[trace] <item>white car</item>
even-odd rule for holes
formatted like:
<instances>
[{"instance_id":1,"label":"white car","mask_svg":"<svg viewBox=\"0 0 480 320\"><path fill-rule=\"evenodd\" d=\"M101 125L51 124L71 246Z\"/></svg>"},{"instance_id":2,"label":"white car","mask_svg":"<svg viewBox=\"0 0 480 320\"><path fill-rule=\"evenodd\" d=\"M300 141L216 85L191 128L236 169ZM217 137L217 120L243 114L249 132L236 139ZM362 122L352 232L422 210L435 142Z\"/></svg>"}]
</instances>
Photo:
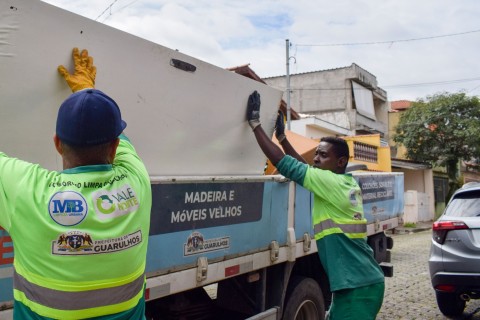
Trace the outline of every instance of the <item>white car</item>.
<instances>
[{"instance_id":1,"label":"white car","mask_svg":"<svg viewBox=\"0 0 480 320\"><path fill-rule=\"evenodd\" d=\"M455 192L442 215L434 223L432 229L432 242L429 261L429 266L431 281L436 294L436 298L439 309L444 315L452 317L461 315L465 308L467 300L480 298L480 183L466 183L461 189Z\"/></svg>"}]
</instances>

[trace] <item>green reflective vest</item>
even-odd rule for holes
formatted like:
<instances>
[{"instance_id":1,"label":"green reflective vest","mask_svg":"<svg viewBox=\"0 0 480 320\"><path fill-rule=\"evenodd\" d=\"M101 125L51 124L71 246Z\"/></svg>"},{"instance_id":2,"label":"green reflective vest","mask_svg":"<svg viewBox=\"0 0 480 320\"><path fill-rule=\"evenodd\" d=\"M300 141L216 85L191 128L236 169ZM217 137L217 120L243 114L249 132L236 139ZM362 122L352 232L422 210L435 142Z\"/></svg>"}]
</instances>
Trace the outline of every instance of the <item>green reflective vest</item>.
<instances>
[{"instance_id":1,"label":"green reflective vest","mask_svg":"<svg viewBox=\"0 0 480 320\"><path fill-rule=\"evenodd\" d=\"M136 306L143 296L145 280L145 265L151 205L151 188L148 174L143 163L126 137L122 136L113 165L100 165L80 167L59 172L49 171L39 166L8 157L0 152L0 223L11 235L14 246L14 298L28 307L40 316L58 319L81 319L123 312Z\"/></svg>"},{"instance_id":2,"label":"green reflective vest","mask_svg":"<svg viewBox=\"0 0 480 320\"><path fill-rule=\"evenodd\" d=\"M311 167L289 156L285 156L277 165L277 168L281 174L289 178L303 186L314 194L313 220L315 239L317 240L331 234L337 234L341 233L352 239L366 237L366 220L363 213L363 206L361 190L354 178L349 174L337 174L327 170L323 170Z\"/></svg>"}]
</instances>

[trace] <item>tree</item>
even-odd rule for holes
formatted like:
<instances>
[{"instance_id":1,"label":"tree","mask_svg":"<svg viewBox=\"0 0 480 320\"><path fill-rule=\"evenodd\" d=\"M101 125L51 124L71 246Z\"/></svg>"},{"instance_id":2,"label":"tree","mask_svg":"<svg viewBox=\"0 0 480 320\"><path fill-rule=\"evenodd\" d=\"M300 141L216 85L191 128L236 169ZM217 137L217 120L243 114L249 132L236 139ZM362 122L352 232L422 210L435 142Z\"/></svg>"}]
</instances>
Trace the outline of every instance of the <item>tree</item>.
<instances>
[{"instance_id":1,"label":"tree","mask_svg":"<svg viewBox=\"0 0 480 320\"><path fill-rule=\"evenodd\" d=\"M426 162L434 166L445 166L449 180L449 189L447 200L459 186L458 177L458 164L461 159L467 161L480 158L480 100L476 97L470 97L463 93L448 93L444 92L429 96L425 99L420 99L413 103L411 107L401 114L394 137L394 141L405 146L407 158L415 161Z\"/></svg>"}]
</instances>

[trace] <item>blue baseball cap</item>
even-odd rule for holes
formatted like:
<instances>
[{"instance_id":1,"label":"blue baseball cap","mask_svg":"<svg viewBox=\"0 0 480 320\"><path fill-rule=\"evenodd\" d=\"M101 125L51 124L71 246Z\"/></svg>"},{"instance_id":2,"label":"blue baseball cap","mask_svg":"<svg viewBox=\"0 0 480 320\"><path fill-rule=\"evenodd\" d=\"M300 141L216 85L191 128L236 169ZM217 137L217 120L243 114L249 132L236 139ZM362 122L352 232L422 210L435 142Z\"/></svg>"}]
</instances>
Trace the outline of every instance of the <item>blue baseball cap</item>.
<instances>
[{"instance_id":1,"label":"blue baseball cap","mask_svg":"<svg viewBox=\"0 0 480 320\"><path fill-rule=\"evenodd\" d=\"M115 101L101 91L94 89L85 89L72 94L61 105L58 112L56 127L56 133L60 140L68 145L77 146L90 146L102 144L112 141L118 137L127 126L126 122L121 119L121 113L119 108Z\"/></svg>"}]
</instances>

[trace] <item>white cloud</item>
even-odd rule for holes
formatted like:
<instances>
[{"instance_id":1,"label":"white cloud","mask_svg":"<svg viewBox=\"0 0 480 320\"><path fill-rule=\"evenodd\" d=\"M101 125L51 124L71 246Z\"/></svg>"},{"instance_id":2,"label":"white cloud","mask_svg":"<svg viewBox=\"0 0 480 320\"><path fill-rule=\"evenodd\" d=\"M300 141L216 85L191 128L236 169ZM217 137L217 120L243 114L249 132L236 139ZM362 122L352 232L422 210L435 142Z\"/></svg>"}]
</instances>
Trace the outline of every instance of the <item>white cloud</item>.
<instances>
[{"instance_id":1,"label":"white cloud","mask_svg":"<svg viewBox=\"0 0 480 320\"><path fill-rule=\"evenodd\" d=\"M443 37L414 41L402 41L373 45L301 46L326 44L372 42L415 39L445 35L480 29L478 19L480 8L477 0L414 0L336 0L299 0L295 1L279 0L248 0L242 1L220 0L155 1L151 0L76 0L48 0L47 2L68 10L98 21L187 54L221 67L229 67L248 63L262 77L286 74L286 57L285 38L291 41L290 55L295 57L291 62L290 73L304 72L349 66L354 62L376 76L380 86L386 87L390 100L415 99L441 91L455 92L464 88L470 94L480 94L480 80L445 84L414 86L403 88L390 86L395 85L439 82L480 77L480 68L477 61L480 32L448 37Z\"/></svg>"}]
</instances>

